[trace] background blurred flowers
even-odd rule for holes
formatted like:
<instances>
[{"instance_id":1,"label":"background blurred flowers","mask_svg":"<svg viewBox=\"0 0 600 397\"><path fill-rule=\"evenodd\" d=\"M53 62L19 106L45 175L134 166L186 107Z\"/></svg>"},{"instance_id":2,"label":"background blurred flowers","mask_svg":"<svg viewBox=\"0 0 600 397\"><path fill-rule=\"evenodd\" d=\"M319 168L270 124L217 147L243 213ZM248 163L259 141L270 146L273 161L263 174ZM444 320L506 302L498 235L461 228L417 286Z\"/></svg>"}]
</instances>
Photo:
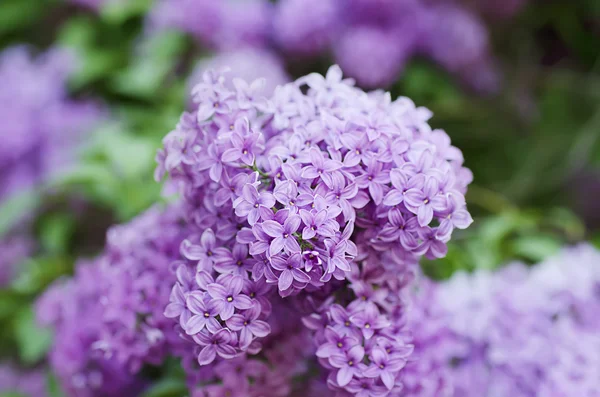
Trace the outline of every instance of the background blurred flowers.
<instances>
[{"instance_id":1,"label":"background blurred flowers","mask_svg":"<svg viewBox=\"0 0 600 397\"><path fill-rule=\"evenodd\" d=\"M190 233L173 201L178 185L152 183L156 150L177 140L162 138L177 125L181 111L193 109L192 90L207 70L230 68L228 90L236 89L232 77L249 81L266 78L261 94L283 97L291 92L275 88L312 72L325 73L334 62L363 89L387 89L393 99L403 95L432 110L431 128L444 128L474 175L465 199L475 222L467 229L469 217L431 223L436 230L456 227L444 258L424 259L414 271L418 280L398 307L411 308L397 316L415 329L414 351L402 371L403 395L583 395L598 391L598 362L591 352L597 344L597 277L599 233L600 101L599 55L600 9L596 0L505 0L223 0L4 0L0 5L0 333L0 396L36 396L185 395L190 385L211 381L214 385L192 391L192 396L247 395L269 389L276 395L295 395L295 379L318 373L312 340L324 345L336 337L313 324L312 332L282 314L294 310L288 301L272 304L271 336L265 339L261 360L248 358L223 361L216 368L197 367L202 342L180 339L162 312L169 301L173 282L191 288L192 277L170 263L180 257L179 242ZM347 391L385 395L384 372L371 370L372 380L350 380ZM380 235L387 239L400 238L410 247L410 225L401 217L392 217ZM330 395L325 377L303 382L301 395ZM364 177L356 182L375 199L379 185ZM216 269L229 269L242 254L238 246ZM260 285L243 292L261 295L261 302L271 302ZM435 145L448 148L448 156L456 156L444 134ZM39 319L55 328L55 334L39 326L34 314L35 301ZM430 243L429 257L442 256L441 246ZM414 202L411 208L423 218L428 209ZM352 282L359 285L371 276L352 274ZM303 311L315 311L315 300L301 303ZM244 323L237 316L233 326L241 336ZM178 156L181 161L192 161L193 149ZM271 271L279 278L286 271L282 266ZM277 192L278 199L289 199L289 192ZM282 99L278 115L290 107ZM227 376L242 369L249 371L238 377ZM223 209L210 219L222 221ZM471 181L471 175L459 174L457 178ZM334 375L342 364L329 368Z\"/></svg>"}]
</instances>

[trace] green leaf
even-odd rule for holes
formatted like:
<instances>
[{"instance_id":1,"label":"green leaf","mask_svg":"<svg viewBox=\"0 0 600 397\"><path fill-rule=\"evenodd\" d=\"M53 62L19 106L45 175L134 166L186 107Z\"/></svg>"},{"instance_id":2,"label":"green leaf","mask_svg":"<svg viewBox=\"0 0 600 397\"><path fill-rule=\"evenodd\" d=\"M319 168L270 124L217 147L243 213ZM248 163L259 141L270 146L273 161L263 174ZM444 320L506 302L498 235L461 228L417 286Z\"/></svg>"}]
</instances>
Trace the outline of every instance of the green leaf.
<instances>
[{"instance_id":1,"label":"green leaf","mask_svg":"<svg viewBox=\"0 0 600 397\"><path fill-rule=\"evenodd\" d=\"M522 236L512 243L512 250L515 254L535 262L539 262L552 255L557 253L561 249L563 242L557 237L549 235L533 235L529 236Z\"/></svg>"},{"instance_id":2,"label":"green leaf","mask_svg":"<svg viewBox=\"0 0 600 397\"><path fill-rule=\"evenodd\" d=\"M152 0L130 0L126 1L111 1L104 3L101 9L101 17L108 22L117 24L121 24L127 20L133 17L144 14L149 8L152 3Z\"/></svg>"},{"instance_id":3,"label":"green leaf","mask_svg":"<svg viewBox=\"0 0 600 397\"><path fill-rule=\"evenodd\" d=\"M158 90L160 90L167 76L174 68L186 46L186 40L184 36L176 32L166 32L161 34L151 37L140 50L140 53L126 69L116 75L112 82L112 88L119 93L151 100L155 99Z\"/></svg>"},{"instance_id":4,"label":"green leaf","mask_svg":"<svg viewBox=\"0 0 600 397\"><path fill-rule=\"evenodd\" d=\"M14 319L14 327L15 339L17 343L21 360L26 364L30 365L35 363L42 359L47 352L50 346L52 338L52 333L47 329L39 327L36 322L34 313L32 308L28 307L20 312Z\"/></svg>"},{"instance_id":5,"label":"green leaf","mask_svg":"<svg viewBox=\"0 0 600 397\"><path fill-rule=\"evenodd\" d=\"M60 256L35 257L29 260L22 265L22 270L12 285L15 291L25 294L38 294L48 285L56 279L70 272L72 267L72 261L68 257Z\"/></svg>"},{"instance_id":6,"label":"green leaf","mask_svg":"<svg viewBox=\"0 0 600 397\"><path fill-rule=\"evenodd\" d=\"M2 35L12 31L26 27L36 21L44 12L49 6L50 1L36 0L3 0L0 4L0 35Z\"/></svg>"},{"instance_id":7,"label":"green leaf","mask_svg":"<svg viewBox=\"0 0 600 397\"><path fill-rule=\"evenodd\" d=\"M47 379L46 384L47 382L48 395L51 397L65 397L65 394L62 389L55 375L50 371L48 371L46 377Z\"/></svg>"},{"instance_id":8,"label":"green leaf","mask_svg":"<svg viewBox=\"0 0 600 397\"><path fill-rule=\"evenodd\" d=\"M0 238L10 231L13 227L25 217L33 212L40 201L39 192L35 190L28 190L21 193L13 195L12 197L4 201L0 206Z\"/></svg>"},{"instance_id":9,"label":"green leaf","mask_svg":"<svg viewBox=\"0 0 600 397\"><path fill-rule=\"evenodd\" d=\"M73 217L71 215L62 213L54 213L43 219L40 232L40 241L44 250L53 254L61 254L66 252L75 225Z\"/></svg>"},{"instance_id":10,"label":"green leaf","mask_svg":"<svg viewBox=\"0 0 600 397\"><path fill-rule=\"evenodd\" d=\"M0 289L0 321L13 317L22 307L28 304L28 299L27 295L21 293L10 289Z\"/></svg>"},{"instance_id":11,"label":"green leaf","mask_svg":"<svg viewBox=\"0 0 600 397\"><path fill-rule=\"evenodd\" d=\"M101 47L96 44L98 36L102 34L93 20L87 17L80 17L69 20L60 31L58 39L58 43L63 46L74 49L77 54L80 63L75 73L71 76L70 80L71 88L78 89L85 85L106 77L115 72L120 66L123 61L123 46L117 46Z\"/></svg>"},{"instance_id":12,"label":"green leaf","mask_svg":"<svg viewBox=\"0 0 600 397\"><path fill-rule=\"evenodd\" d=\"M503 264L503 257L501 249L501 242L499 241L491 243L482 239L475 239L468 243L465 248L472 263L472 269L483 269L492 270Z\"/></svg>"},{"instance_id":13,"label":"green leaf","mask_svg":"<svg viewBox=\"0 0 600 397\"><path fill-rule=\"evenodd\" d=\"M600 234L596 234L596 235L592 237L591 242L594 245L598 248L600 249Z\"/></svg>"},{"instance_id":14,"label":"green leaf","mask_svg":"<svg viewBox=\"0 0 600 397\"><path fill-rule=\"evenodd\" d=\"M93 20L87 16L83 17L72 17L63 25L58 35L57 43L63 46L71 47L83 50L90 48L96 36L96 32L94 27Z\"/></svg>"},{"instance_id":15,"label":"green leaf","mask_svg":"<svg viewBox=\"0 0 600 397\"><path fill-rule=\"evenodd\" d=\"M107 158L111 167L117 174L126 179L139 178L145 174L149 174L154 168L154 157L156 150L154 144L145 139L136 137L126 134L121 131L108 130L101 133L102 149Z\"/></svg>"},{"instance_id":16,"label":"green leaf","mask_svg":"<svg viewBox=\"0 0 600 397\"><path fill-rule=\"evenodd\" d=\"M0 397L29 397L25 395L18 392L0 392Z\"/></svg>"},{"instance_id":17,"label":"green leaf","mask_svg":"<svg viewBox=\"0 0 600 397\"><path fill-rule=\"evenodd\" d=\"M181 379L166 378L161 380L156 383L141 396L144 397L183 397L189 395L188 390L185 382Z\"/></svg>"}]
</instances>

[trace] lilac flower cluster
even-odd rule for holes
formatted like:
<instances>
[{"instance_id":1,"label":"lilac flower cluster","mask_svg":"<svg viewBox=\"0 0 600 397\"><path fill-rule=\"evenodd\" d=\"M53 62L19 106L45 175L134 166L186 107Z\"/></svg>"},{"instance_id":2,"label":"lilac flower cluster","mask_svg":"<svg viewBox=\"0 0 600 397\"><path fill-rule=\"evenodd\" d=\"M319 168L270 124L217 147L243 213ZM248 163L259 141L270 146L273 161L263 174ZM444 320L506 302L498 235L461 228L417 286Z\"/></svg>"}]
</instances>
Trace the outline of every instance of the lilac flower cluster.
<instances>
[{"instance_id":1,"label":"lilac flower cluster","mask_svg":"<svg viewBox=\"0 0 600 397\"><path fill-rule=\"evenodd\" d=\"M91 102L76 101L69 98L67 90L67 80L76 61L74 55L63 49L54 49L34 57L27 47L13 47L0 52L0 79L2 86L0 93L0 141L0 204L26 190L44 182L70 161L80 136L96 125L103 118L99 107ZM31 253L34 244L27 234L26 219L20 219L22 225L16 230L10 230L7 236L0 236L0 246L2 250L0 261L0 286L10 283L18 272L17 266Z\"/></svg>"},{"instance_id":2,"label":"lilac flower cluster","mask_svg":"<svg viewBox=\"0 0 600 397\"><path fill-rule=\"evenodd\" d=\"M316 354L320 364L328 371L327 383L329 387L342 395L373 396L397 396L403 389L400 374L413 350L413 346L409 330L406 326L406 288L413 279L416 266L413 257L402 258L397 250L381 253L365 245L359 245L359 250L362 254L354 260L347 284L337 291L317 308L313 314L304 318L305 325L314 332L314 339L318 347ZM357 235L357 240L366 242L366 236Z\"/></svg>"},{"instance_id":3,"label":"lilac flower cluster","mask_svg":"<svg viewBox=\"0 0 600 397\"><path fill-rule=\"evenodd\" d=\"M600 287L600 252L591 246L583 245L565 249L558 255L530 269L520 264L515 264L497 272L479 271L472 275L459 273L446 283L427 285L417 295L409 322L415 331L416 362L407 366L404 382L411 385L415 396L523 396L594 396L600 393L600 360L597 353L600 348L600 322L597 315L600 305L598 291ZM432 386L441 387L433 391Z\"/></svg>"},{"instance_id":4,"label":"lilac flower cluster","mask_svg":"<svg viewBox=\"0 0 600 397\"><path fill-rule=\"evenodd\" d=\"M72 150L80 135L90 130L101 118L101 112L97 106L91 102L75 101L69 98L67 90L67 79L72 72L76 59L68 51L55 49L34 57L26 47L13 47L0 53L0 79L3 83L0 92L0 117L3 121L0 127L0 138L3 142L0 146L0 202L12 194L44 180L72 157Z\"/></svg>"},{"instance_id":5,"label":"lilac flower cluster","mask_svg":"<svg viewBox=\"0 0 600 397\"><path fill-rule=\"evenodd\" d=\"M282 57L293 63L300 59L332 56L335 61L364 88L388 87L397 79L407 62L415 56L426 56L479 91L492 92L498 88L499 74L491 54L487 28L477 14L455 2L416 0L406 1L384 0L281 0L273 4L266 0L229 0L218 2L206 0L162 0L151 10L148 23L150 31L172 29L190 34L203 46L219 50L251 47L277 50ZM506 4L506 14L519 6Z\"/></svg>"},{"instance_id":6,"label":"lilac flower cluster","mask_svg":"<svg viewBox=\"0 0 600 397\"><path fill-rule=\"evenodd\" d=\"M160 365L167 355L174 355L185 349L186 341L180 338L172 322L163 315L175 277L170 269L170 264L177 256L179 246L185 234L179 211L174 206L164 212L154 207L127 225L114 227L108 231L106 251L92 262L79 264L72 280L60 282L47 291L38 304L38 317L41 322L53 326L56 331L56 339L50 357L51 364L71 396L114 396L131 395L143 385L138 375L143 365ZM130 389L131 394L123 392Z\"/></svg>"},{"instance_id":7,"label":"lilac flower cluster","mask_svg":"<svg viewBox=\"0 0 600 397\"><path fill-rule=\"evenodd\" d=\"M221 50L229 50L242 47L265 47L269 38L272 6L268 0L225 0L221 1L203 0L159 0L150 12L149 19L150 30L155 31L172 29L185 32L191 35L204 45Z\"/></svg>"},{"instance_id":8,"label":"lilac flower cluster","mask_svg":"<svg viewBox=\"0 0 600 397\"><path fill-rule=\"evenodd\" d=\"M46 397L46 377L43 371L39 370L34 370L24 371L9 363L0 363L0 394L13 395L10 393L17 393L18 395Z\"/></svg>"},{"instance_id":9,"label":"lilac flower cluster","mask_svg":"<svg viewBox=\"0 0 600 397\"><path fill-rule=\"evenodd\" d=\"M47 290L38 303L37 311L40 322L54 327L55 333L52 349L49 355L49 363L67 395L81 397L120 396L120 391L129 395L135 395L143 386L140 380L131 375L117 359L106 355L94 348L94 344L98 341L105 326L101 301L103 294L102 282L103 276L101 270L92 263L80 262L73 279L62 283L57 283Z\"/></svg>"},{"instance_id":10,"label":"lilac flower cluster","mask_svg":"<svg viewBox=\"0 0 600 397\"><path fill-rule=\"evenodd\" d=\"M192 397L211 397L230 396L234 397L261 396L285 397L293 395L298 391L298 385L294 385L294 378L299 376L307 377L311 364L310 357L314 355L314 349L311 344L309 332L301 326L299 317L290 315L291 306L280 301L273 301L271 308L273 313L269 320L270 335L264 339L261 352L255 356L243 354L230 359L223 359L218 352L226 347L220 344L202 347L201 352L209 349L217 351L217 357L213 365L198 367L199 362L195 360L195 367L186 367L189 378L189 385ZM252 328L252 324L257 322L250 322L245 328ZM229 333L223 328L220 332L224 335ZM300 395L306 395L303 387ZM219 342L224 338L218 337Z\"/></svg>"},{"instance_id":11,"label":"lilac flower cluster","mask_svg":"<svg viewBox=\"0 0 600 397\"><path fill-rule=\"evenodd\" d=\"M34 244L31 239L21 233L17 233L4 238L0 239L0 252L3 252L0 256L0 288L5 286L12 282L18 272L17 266L25 260L29 256L33 249Z\"/></svg>"},{"instance_id":12,"label":"lilac flower cluster","mask_svg":"<svg viewBox=\"0 0 600 397\"><path fill-rule=\"evenodd\" d=\"M235 50L218 53L209 58L201 60L197 65L189 80L189 92L201 81L204 73L209 70L217 70L219 71L228 70L229 76L233 76L246 81L254 81L261 78L265 78L262 95L269 96L272 94L277 86L282 85L290 81L290 79L279 57L267 50L255 48L244 48ZM227 88L234 90L232 79L229 79Z\"/></svg>"},{"instance_id":13,"label":"lilac flower cluster","mask_svg":"<svg viewBox=\"0 0 600 397\"><path fill-rule=\"evenodd\" d=\"M282 0L277 3L273 21L274 40L283 51L291 55L307 57L319 55L325 52L331 52L338 63L363 86L371 88L388 86L397 79L407 60L414 55L426 55L479 90L488 91L496 89L498 77L490 53L487 29L478 16L460 5L453 2L415 0L411 1L384 0L380 1L364 0Z\"/></svg>"},{"instance_id":14,"label":"lilac flower cluster","mask_svg":"<svg viewBox=\"0 0 600 397\"><path fill-rule=\"evenodd\" d=\"M169 172L169 182L180 189L191 232L181 245L181 254L188 263L180 265L165 316L177 319L184 332L199 346L198 361L201 366L260 352L272 332L273 307L280 297L293 297L297 315L308 314L304 321L316 338L320 363L331 373L328 387L356 395L366 387L383 396L401 388L398 375L412 349L405 331L403 291L411 279L419 256L443 257L454 228L467 228L472 220L465 206L464 193L473 176L463 165L462 153L451 145L446 132L431 129L427 122L432 113L416 106L406 97L394 101L384 92L366 93L352 86L352 81L342 79L341 69L334 65L325 77L314 73L277 88L270 100L259 95L263 81L249 83L237 78L230 84L222 74L207 71L193 92L197 108L183 114L175 130L168 134L158 155L157 179Z\"/></svg>"}]
</instances>

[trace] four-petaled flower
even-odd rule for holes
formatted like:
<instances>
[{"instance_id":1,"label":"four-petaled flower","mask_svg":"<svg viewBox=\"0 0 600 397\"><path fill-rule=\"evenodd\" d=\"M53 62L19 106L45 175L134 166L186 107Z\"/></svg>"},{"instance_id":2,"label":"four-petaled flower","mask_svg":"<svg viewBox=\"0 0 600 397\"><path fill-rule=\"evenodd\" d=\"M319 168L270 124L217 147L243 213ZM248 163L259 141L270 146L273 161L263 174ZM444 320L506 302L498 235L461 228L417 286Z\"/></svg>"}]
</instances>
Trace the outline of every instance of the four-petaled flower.
<instances>
[{"instance_id":1,"label":"four-petaled flower","mask_svg":"<svg viewBox=\"0 0 600 397\"><path fill-rule=\"evenodd\" d=\"M467 228L474 221L466 208L463 196L455 193L448 193L447 198L448 204L446 212L442 217L436 233L437 240L446 241L450 239L452 232L454 228L463 229Z\"/></svg>"},{"instance_id":2,"label":"four-petaled flower","mask_svg":"<svg viewBox=\"0 0 600 397\"><path fill-rule=\"evenodd\" d=\"M376 330L382 329L390 325L389 319L382 315L374 304L371 303L364 306L363 310L351 316L350 321L361 330L365 339L370 339L374 334Z\"/></svg>"},{"instance_id":3,"label":"four-petaled flower","mask_svg":"<svg viewBox=\"0 0 600 397\"><path fill-rule=\"evenodd\" d=\"M246 350L252 341L253 337L266 337L271 331L270 326L264 321L258 319L261 313L260 306L253 306L253 307L245 311L241 314L235 314L226 322L227 326L233 331L240 332L239 342L241 350Z\"/></svg>"},{"instance_id":4,"label":"four-petaled flower","mask_svg":"<svg viewBox=\"0 0 600 397\"><path fill-rule=\"evenodd\" d=\"M202 366L207 365L213 362L217 355L225 359L230 359L236 356L237 352L234 346L238 343L234 334L228 328L224 328L213 334L206 334L201 332L193 336L193 338L199 345L204 346L198 356L198 363Z\"/></svg>"},{"instance_id":5,"label":"four-petaled flower","mask_svg":"<svg viewBox=\"0 0 600 397\"><path fill-rule=\"evenodd\" d=\"M188 296L186 300L186 305L193 314L185 325L184 329L188 335L194 335L206 328L211 333L216 333L222 328L216 317L219 314L217 301L211 299L205 292L199 291L193 291Z\"/></svg>"},{"instance_id":6,"label":"four-petaled flower","mask_svg":"<svg viewBox=\"0 0 600 397\"><path fill-rule=\"evenodd\" d=\"M305 226L302 232L302 237L304 240L308 240L316 236L317 234L323 237L333 237L336 230L339 230L339 225L335 220L330 218L327 210L323 209L319 211L309 211L302 209L299 214Z\"/></svg>"},{"instance_id":7,"label":"four-petaled flower","mask_svg":"<svg viewBox=\"0 0 600 397\"><path fill-rule=\"evenodd\" d=\"M270 208L274 206L275 200L272 194L264 191L259 192L256 187L250 184L246 184L242 189L242 196L236 199L233 204L237 216L244 217L246 216L250 225L254 225L260 218L260 207Z\"/></svg>"},{"instance_id":8,"label":"four-petaled flower","mask_svg":"<svg viewBox=\"0 0 600 397\"><path fill-rule=\"evenodd\" d=\"M301 254L298 252L289 256L287 260L280 257L273 257L271 263L274 269L281 271L278 281L278 287L280 291L285 291L291 286L294 280L303 285L305 285L310 281L310 277L305 272L301 270L303 265Z\"/></svg>"},{"instance_id":9,"label":"four-petaled flower","mask_svg":"<svg viewBox=\"0 0 600 397\"><path fill-rule=\"evenodd\" d=\"M213 299L216 309L220 315L221 319L225 321L232 317L236 309L246 310L253 306L252 301L249 297L241 293L243 288L244 280L238 276L234 276L223 285L219 283L212 283L207 286L207 291Z\"/></svg>"},{"instance_id":10,"label":"four-petaled flower","mask_svg":"<svg viewBox=\"0 0 600 397\"><path fill-rule=\"evenodd\" d=\"M326 185L331 186L332 184L332 180L331 173L342 168L343 164L339 161L325 158L322 151L316 148L312 148L309 153L311 164L304 167L302 171L302 177L312 179L317 178L321 178Z\"/></svg>"},{"instance_id":11,"label":"four-petaled flower","mask_svg":"<svg viewBox=\"0 0 600 397\"><path fill-rule=\"evenodd\" d=\"M269 254L273 256L279 253L284 248L290 253L300 252L300 246L294 234L299 229L301 222L300 216L296 215L289 215L283 224L273 220L268 220L262 223L262 229L267 235L274 238L270 245Z\"/></svg>"},{"instance_id":12,"label":"four-petaled flower","mask_svg":"<svg viewBox=\"0 0 600 397\"><path fill-rule=\"evenodd\" d=\"M401 203L405 200L405 196L408 191L412 189L422 189L424 182L424 177L422 174L416 175L411 177L411 174L405 170L397 169L392 169L389 174L391 183L393 188L387 193L383 200L383 204L389 206L395 206Z\"/></svg>"},{"instance_id":13,"label":"four-petaled flower","mask_svg":"<svg viewBox=\"0 0 600 397\"><path fill-rule=\"evenodd\" d=\"M261 133L252 132L249 128L247 119L244 118L236 121L235 130L230 136L230 142L233 147L224 151L221 158L222 161L230 163L240 160L246 165L251 166L254 164L256 154L260 153L264 147L263 143L264 139ZM241 122L245 126L238 126ZM242 129L243 133L237 131Z\"/></svg>"},{"instance_id":14,"label":"four-petaled flower","mask_svg":"<svg viewBox=\"0 0 600 397\"><path fill-rule=\"evenodd\" d=\"M212 229L206 229L201 236L199 245L193 244L188 240L184 240L181 245L181 251L184 257L190 260L198 261L198 270L211 271L213 266L217 260L227 254L227 249L217 246L217 242L216 237Z\"/></svg>"},{"instance_id":15,"label":"four-petaled flower","mask_svg":"<svg viewBox=\"0 0 600 397\"><path fill-rule=\"evenodd\" d=\"M407 220L405 215L396 207L388 212L388 223L383 227L378 236L381 240L388 242L399 240L401 245L407 250L413 250L418 244L416 237L415 237L420 227L416 217L411 217Z\"/></svg>"},{"instance_id":16,"label":"four-petaled flower","mask_svg":"<svg viewBox=\"0 0 600 397\"><path fill-rule=\"evenodd\" d=\"M371 363L363 373L366 377L375 378L380 378L384 385L390 390L394 387L395 380L395 376L405 365L406 361L397 357L390 357L386 351L379 346L375 346L370 353L369 356Z\"/></svg>"},{"instance_id":17,"label":"four-petaled flower","mask_svg":"<svg viewBox=\"0 0 600 397\"><path fill-rule=\"evenodd\" d=\"M359 345L356 345L343 354L332 355L329 359L330 364L334 367L338 369L336 380L339 386L342 387L346 386L352 379L355 375L359 378L365 366L362 362L365 352L363 347Z\"/></svg>"},{"instance_id":18,"label":"four-petaled flower","mask_svg":"<svg viewBox=\"0 0 600 397\"><path fill-rule=\"evenodd\" d=\"M383 169L383 164L374 158L371 158L368 163L368 167L366 173L356 178L356 183L359 188L368 188L370 194L375 204L378 205L382 203L385 192L386 194L387 185L390 181L390 172Z\"/></svg>"},{"instance_id":19,"label":"four-petaled flower","mask_svg":"<svg viewBox=\"0 0 600 397\"><path fill-rule=\"evenodd\" d=\"M326 342L319 346L316 353L316 356L322 358L327 358L333 355L342 355L354 346L358 345L359 341L354 337L337 332L333 327L326 327L324 334Z\"/></svg>"},{"instance_id":20,"label":"four-petaled flower","mask_svg":"<svg viewBox=\"0 0 600 397\"><path fill-rule=\"evenodd\" d=\"M253 263L248 257L248 246L243 244L235 244L231 252L228 251L221 256L216 262L213 269L220 273L234 273L244 278L248 278L248 272L246 272L252 268Z\"/></svg>"},{"instance_id":21,"label":"four-petaled flower","mask_svg":"<svg viewBox=\"0 0 600 397\"><path fill-rule=\"evenodd\" d=\"M443 195L439 194L439 188L438 181L433 177L428 177L425 182L422 189L411 188L406 192L404 200L407 208L412 212L416 214L419 222L420 226L427 226L432 220L434 215L434 211L440 212L446 210L446 199Z\"/></svg>"}]
</instances>

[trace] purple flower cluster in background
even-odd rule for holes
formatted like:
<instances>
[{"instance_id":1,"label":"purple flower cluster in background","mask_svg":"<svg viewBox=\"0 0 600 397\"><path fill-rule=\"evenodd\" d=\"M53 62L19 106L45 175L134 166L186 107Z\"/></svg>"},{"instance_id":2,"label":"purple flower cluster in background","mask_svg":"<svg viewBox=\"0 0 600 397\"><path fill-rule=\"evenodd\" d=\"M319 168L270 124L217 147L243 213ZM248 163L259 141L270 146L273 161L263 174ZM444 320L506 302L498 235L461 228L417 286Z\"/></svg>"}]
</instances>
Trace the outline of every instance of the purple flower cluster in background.
<instances>
[{"instance_id":1,"label":"purple flower cluster in background","mask_svg":"<svg viewBox=\"0 0 600 397\"><path fill-rule=\"evenodd\" d=\"M113 396L132 395L143 386L143 381L138 375L143 365L160 365L166 357L185 350L186 341L181 339L171 320L163 316L175 277L169 265L176 257L184 232L179 211L174 207L165 212L154 207L125 226L116 226L108 231L106 251L92 262L82 262L77 266L75 276L66 282L60 280L48 290L38 303L37 312L40 322L55 327L56 337L50 357L51 364L70 396Z\"/></svg>"},{"instance_id":2,"label":"purple flower cluster in background","mask_svg":"<svg viewBox=\"0 0 600 397\"><path fill-rule=\"evenodd\" d=\"M0 205L29 189L45 182L62 167L68 164L74 156L74 150L82 135L88 132L102 119L102 112L98 106L91 102L71 99L68 94L67 79L74 69L76 59L72 53L62 49L53 49L34 57L27 47L18 46L7 49L0 53L0 79L2 86L0 93L0 141ZM17 266L31 253L34 244L27 234L28 219L20 219L21 225L15 230L10 230L6 236L0 236L0 246L2 250L0 261L0 285L9 284L18 272Z\"/></svg>"},{"instance_id":3,"label":"purple flower cluster in background","mask_svg":"<svg viewBox=\"0 0 600 397\"><path fill-rule=\"evenodd\" d=\"M0 256L0 288L4 287L13 281L18 272L17 265L23 262L30 254L34 247L33 241L26 236L20 233L15 233L0 240L0 252L3 252Z\"/></svg>"},{"instance_id":4,"label":"purple flower cluster in background","mask_svg":"<svg viewBox=\"0 0 600 397\"><path fill-rule=\"evenodd\" d=\"M170 28L190 34L203 46L221 51L248 47L270 49L292 64L318 57L330 57L343 68L348 76L355 78L359 85L366 88L387 87L397 80L407 62L415 56L423 56L434 61L478 91L492 92L498 89L499 74L491 54L487 28L477 13L455 2L415 0L281 0L273 4L266 0L253 0L243 1L229 0L218 2L206 0L161 0L151 10L148 20L149 30L155 32ZM508 6L507 15L519 7Z\"/></svg>"},{"instance_id":5,"label":"purple flower cluster in background","mask_svg":"<svg viewBox=\"0 0 600 397\"><path fill-rule=\"evenodd\" d=\"M248 82L251 82L261 78L265 78L265 83L261 95L270 96L274 91L277 86L282 85L290 81L290 77L287 74L279 57L272 53L264 49L247 47L240 49L218 53L211 57L200 61L189 79L189 92L192 92L193 87L202 81L202 77L206 71L211 70L223 71L228 70L229 77L236 77ZM235 89L231 78L227 82L227 88L232 90Z\"/></svg>"},{"instance_id":6,"label":"purple flower cluster in background","mask_svg":"<svg viewBox=\"0 0 600 397\"><path fill-rule=\"evenodd\" d=\"M3 142L0 146L0 202L4 201L8 196L41 182L66 163L73 157L73 149L80 137L96 125L101 118L102 113L95 103L70 99L67 90L67 80L77 59L71 53L60 49L55 49L34 57L26 47L13 47L0 53L0 79L2 86L0 93L0 117L2 121L0 128L0 138Z\"/></svg>"},{"instance_id":7,"label":"purple flower cluster in background","mask_svg":"<svg viewBox=\"0 0 600 397\"><path fill-rule=\"evenodd\" d=\"M415 361L408 364L403 379L412 396L509 396L523 397L544 396L595 396L600 394L600 322L597 315L600 305L600 252L591 246L582 245L562 250L560 254L532 268L519 264L511 265L497 272L479 271L471 275L458 273L450 280L440 284L425 282L415 297L414 306L409 315L409 324L414 329Z\"/></svg>"},{"instance_id":8,"label":"purple flower cluster in background","mask_svg":"<svg viewBox=\"0 0 600 397\"><path fill-rule=\"evenodd\" d=\"M220 50L229 50L242 47L265 47L269 39L272 10L272 5L269 1L261 0L224 0L220 1L204 0L158 0L150 12L148 21L150 30L173 30L182 31L191 35L203 45Z\"/></svg>"},{"instance_id":9,"label":"purple flower cluster in background","mask_svg":"<svg viewBox=\"0 0 600 397\"><path fill-rule=\"evenodd\" d=\"M315 73L277 88L270 99L260 96L263 81L246 82L235 78L231 84L220 73L208 71L194 90L196 110L183 114L177 128L164 138L164 148L158 152L157 179L169 172L169 182L180 189L190 233L181 245L181 253L187 262L178 264L176 283L165 316L176 319L189 338L198 346L198 362L201 367L261 352L273 335L274 307L283 304L280 297L293 306L286 316L306 316L304 322L318 345L317 353L330 389L357 395L366 387L383 396L400 391L399 374L412 350L404 319L404 290L411 280L419 256L442 257L454 228L467 228L471 222L463 197L472 175L463 165L462 153L452 146L445 132L429 128L430 110L417 107L407 98L392 99L383 92L365 93L342 78L341 70L334 65L324 77Z\"/></svg>"},{"instance_id":10,"label":"purple flower cluster in background","mask_svg":"<svg viewBox=\"0 0 600 397\"><path fill-rule=\"evenodd\" d=\"M493 64L486 27L476 14L456 3L436 1L354 0L345 1L333 0L282 0L277 3L273 23L274 42L289 56L311 57L330 52L348 75L355 78L360 85L369 88L388 86L396 80L409 58L421 55L430 58L480 91L492 91L496 89L498 77Z\"/></svg>"},{"instance_id":11,"label":"purple flower cluster in background","mask_svg":"<svg viewBox=\"0 0 600 397\"><path fill-rule=\"evenodd\" d=\"M17 395L44 397L47 395L46 390L46 374L41 370L32 370L24 371L9 363L0 363L0 394L13 395L12 393L17 393Z\"/></svg>"}]
</instances>

